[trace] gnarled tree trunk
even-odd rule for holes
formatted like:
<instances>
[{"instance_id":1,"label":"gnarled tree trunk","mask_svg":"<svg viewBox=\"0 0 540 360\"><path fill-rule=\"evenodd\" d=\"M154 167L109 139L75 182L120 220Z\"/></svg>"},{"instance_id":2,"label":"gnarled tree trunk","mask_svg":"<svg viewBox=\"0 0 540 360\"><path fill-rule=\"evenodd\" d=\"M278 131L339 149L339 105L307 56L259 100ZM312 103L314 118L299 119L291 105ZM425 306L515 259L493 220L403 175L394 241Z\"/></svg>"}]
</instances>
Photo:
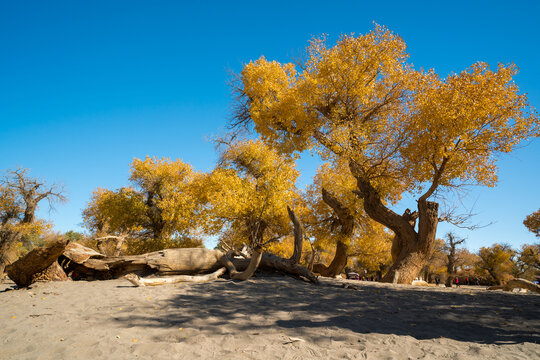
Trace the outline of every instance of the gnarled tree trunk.
<instances>
[{"instance_id":1,"label":"gnarled tree trunk","mask_svg":"<svg viewBox=\"0 0 540 360\"><path fill-rule=\"evenodd\" d=\"M330 264L326 266L320 263L313 265L313 271L320 274L321 276L330 277L334 277L342 272L346 265L348 260L348 252L349 246L341 241L338 241L336 245L336 252Z\"/></svg>"},{"instance_id":2,"label":"gnarled tree trunk","mask_svg":"<svg viewBox=\"0 0 540 360\"><path fill-rule=\"evenodd\" d=\"M346 265L348 260L348 254L349 246L347 242L349 242L353 234L355 221L354 222L354 217L348 209L335 197L323 188L322 191L322 198L325 203L332 208L337 217L339 224L339 231L341 238L336 244L336 251L333 259L329 266L325 266L324 264L315 264L313 267L313 271L327 277L334 277L342 272Z\"/></svg>"},{"instance_id":3,"label":"gnarled tree trunk","mask_svg":"<svg viewBox=\"0 0 540 360\"><path fill-rule=\"evenodd\" d=\"M418 233L411 222L417 215L408 210L402 215L395 213L384 205L378 192L364 176L361 168L351 160L350 168L357 181L358 189L355 193L364 200L364 209L371 218L392 230L395 234L392 250L392 254L395 260L393 264L383 279L384 282L395 282L403 284L411 284L422 268L429 259L433 250L438 220L438 203L427 201L427 199L433 192L436 187L438 179L434 180L432 187L418 200Z\"/></svg>"}]
</instances>

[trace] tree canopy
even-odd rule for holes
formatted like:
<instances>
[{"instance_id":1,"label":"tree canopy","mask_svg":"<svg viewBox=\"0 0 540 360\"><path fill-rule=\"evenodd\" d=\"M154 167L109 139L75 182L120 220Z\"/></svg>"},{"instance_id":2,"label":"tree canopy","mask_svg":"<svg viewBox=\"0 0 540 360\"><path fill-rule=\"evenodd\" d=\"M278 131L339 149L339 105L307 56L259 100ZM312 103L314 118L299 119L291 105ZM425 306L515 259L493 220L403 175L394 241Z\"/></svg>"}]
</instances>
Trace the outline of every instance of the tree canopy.
<instances>
[{"instance_id":1,"label":"tree canopy","mask_svg":"<svg viewBox=\"0 0 540 360\"><path fill-rule=\"evenodd\" d=\"M198 196L198 190L194 180L200 176L190 165L179 160L160 159L148 157L144 160L136 159L132 162L130 181L133 185L116 190L98 189L93 193L92 198L87 207L83 212L85 226L95 232L98 236L106 234L123 234L129 236L133 241L128 242L129 252L140 253L170 247L201 246L202 242L197 238L199 227L204 218L204 210Z\"/></svg>"},{"instance_id":2,"label":"tree canopy","mask_svg":"<svg viewBox=\"0 0 540 360\"><path fill-rule=\"evenodd\" d=\"M527 229L533 233L538 237L540 237L540 209L535 212L527 216L523 223L527 228Z\"/></svg>"},{"instance_id":3,"label":"tree canopy","mask_svg":"<svg viewBox=\"0 0 540 360\"><path fill-rule=\"evenodd\" d=\"M208 197L209 210L214 218L213 224L215 232L222 232L222 240L232 245L242 245L237 242L261 243L264 237L268 240L273 237L285 235L290 232L290 222L287 212L287 206L293 206L299 198L295 184L297 178L299 174L295 167L295 161L288 157L284 157L259 140L246 140L233 144L222 150L220 162L214 171L208 176L204 186Z\"/></svg>"},{"instance_id":4,"label":"tree canopy","mask_svg":"<svg viewBox=\"0 0 540 360\"><path fill-rule=\"evenodd\" d=\"M521 94L513 79L517 72L515 65L498 65L494 71L485 63L480 62L459 73L442 78L432 70L427 71L414 69L407 61L406 45L402 39L384 27L377 26L370 33L358 36L343 35L334 46L328 46L325 38L313 39L307 49L307 61L298 64L269 61L263 57L244 66L236 86L238 97L235 125L253 126L265 141L289 153L314 148L325 158L346 161L357 183L356 193L364 200L364 208L368 215L396 233L398 256L391 273L400 270L403 282L409 282L427 260L433 248L438 219L438 204L429 200L445 189L471 184L494 186L497 180L496 159L498 154L511 152L520 142L540 135L540 124L536 115L530 108L525 94ZM405 192L417 194L418 212L397 215L384 203ZM414 229L418 218L418 230Z\"/></svg>"}]
</instances>

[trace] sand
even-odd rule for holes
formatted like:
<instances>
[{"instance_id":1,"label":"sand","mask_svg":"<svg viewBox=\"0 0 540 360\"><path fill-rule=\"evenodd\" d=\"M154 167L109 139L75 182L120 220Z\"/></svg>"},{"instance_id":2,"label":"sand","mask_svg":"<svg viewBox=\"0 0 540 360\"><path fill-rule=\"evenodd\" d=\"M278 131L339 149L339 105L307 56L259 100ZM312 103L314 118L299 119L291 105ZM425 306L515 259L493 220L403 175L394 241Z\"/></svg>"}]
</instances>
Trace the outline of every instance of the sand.
<instances>
[{"instance_id":1,"label":"sand","mask_svg":"<svg viewBox=\"0 0 540 360\"><path fill-rule=\"evenodd\" d=\"M346 280L324 280L322 285L316 286L290 278L276 275L254 278L242 283L223 280L202 284L182 284L137 288L125 280L40 283L29 289L10 290L14 284L4 280L0 285L0 359L310 359L540 359L540 295L496 292L474 287L454 289L383 284L350 280L359 290L340 288Z\"/></svg>"}]
</instances>

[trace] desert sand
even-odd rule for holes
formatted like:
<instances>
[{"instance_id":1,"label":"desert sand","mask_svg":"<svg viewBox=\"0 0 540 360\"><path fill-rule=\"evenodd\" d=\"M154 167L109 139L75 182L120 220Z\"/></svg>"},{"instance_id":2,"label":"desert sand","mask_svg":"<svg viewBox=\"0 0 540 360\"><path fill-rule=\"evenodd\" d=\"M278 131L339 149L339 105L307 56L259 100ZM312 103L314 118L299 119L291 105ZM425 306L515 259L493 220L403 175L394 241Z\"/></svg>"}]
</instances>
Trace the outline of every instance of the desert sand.
<instances>
[{"instance_id":1,"label":"desert sand","mask_svg":"<svg viewBox=\"0 0 540 360\"><path fill-rule=\"evenodd\" d=\"M211 283L166 285L154 287L135 287L125 280L35 283L30 289L12 290L13 283L4 280L0 285L0 359L281 359L540 359L540 295L504 292L472 287L454 289L383 284L368 282L325 279L319 287L277 274L236 282L221 279ZM358 290L341 288L347 282L355 285Z\"/></svg>"}]
</instances>

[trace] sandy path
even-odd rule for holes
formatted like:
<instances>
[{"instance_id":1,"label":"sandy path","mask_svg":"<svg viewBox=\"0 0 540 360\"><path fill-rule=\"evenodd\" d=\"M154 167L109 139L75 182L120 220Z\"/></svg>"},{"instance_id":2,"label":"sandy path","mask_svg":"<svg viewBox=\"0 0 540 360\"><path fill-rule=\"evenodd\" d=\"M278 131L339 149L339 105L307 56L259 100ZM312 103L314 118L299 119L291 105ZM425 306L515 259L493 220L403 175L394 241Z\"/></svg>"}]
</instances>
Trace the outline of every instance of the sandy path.
<instances>
[{"instance_id":1,"label":"sandy path","mask_svg":"<svg viewBox=\"0 0 540 360\"><path fill-rule=\"evenodd\" d=\"M449 358L460 359L540 359L540 296L469 289L429 288L358 282L359 290L338 288L340 281L326 280L323 286L315 286L285 277L277 276L252 279L241 283L221 280L211 283L138 288L123 280L92 282L68 282L39 284L28 290L6 291L0 293L0 359L191 359L195 358L246 359L421 359ZM0 291L7 289L11 284L0 284Z\"/></svg>"}]
</instances>

